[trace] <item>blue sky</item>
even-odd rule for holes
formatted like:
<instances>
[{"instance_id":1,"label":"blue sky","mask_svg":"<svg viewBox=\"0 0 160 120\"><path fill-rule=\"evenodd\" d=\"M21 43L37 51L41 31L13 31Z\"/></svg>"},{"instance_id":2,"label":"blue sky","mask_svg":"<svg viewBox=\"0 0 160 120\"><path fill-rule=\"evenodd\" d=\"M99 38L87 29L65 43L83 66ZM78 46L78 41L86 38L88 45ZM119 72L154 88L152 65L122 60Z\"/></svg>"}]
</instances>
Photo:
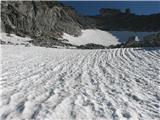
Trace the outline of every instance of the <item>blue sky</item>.
<instances>
[{"instance_id":1,"label":"blue sky","mask_svg":"<svg viewBox=\"0 0 160 120\"><path fill-rule=\"evenodd\" d=\"M140 15L145 14L160 13L160 1L62 1L64 2L60 1L63 3L67 5L73 6L79 13L86 15L97 15L100 8L115 8L123 10L127 8L130 8L133 13Z\"/></svg>"}]
</instances>

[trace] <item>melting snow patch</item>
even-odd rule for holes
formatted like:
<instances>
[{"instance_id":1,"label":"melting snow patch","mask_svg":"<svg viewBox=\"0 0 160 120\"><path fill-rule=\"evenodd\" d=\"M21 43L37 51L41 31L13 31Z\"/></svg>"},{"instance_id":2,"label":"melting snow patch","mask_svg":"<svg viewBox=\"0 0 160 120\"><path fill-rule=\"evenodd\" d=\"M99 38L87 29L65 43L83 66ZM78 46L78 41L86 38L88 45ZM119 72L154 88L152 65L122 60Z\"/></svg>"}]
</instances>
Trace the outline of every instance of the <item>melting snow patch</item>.
<instances>
[{"instance_id":1,"label":"melting snow patch","mask_svg":"<svg viewBox=\"0 0 160 120\"><path fill-rule=\"evenodd\" d=\"M70 43L76 45L84 45L90 43L92 43L106 46L115 45L119 43L117 38L110 33L108 32L96 29L88 29L86 30L82 30L82 32L81 36L75 37L70 35L66 33L63 34L63 39L67 39L69 42Z\"/></svg>"}]
</instances>

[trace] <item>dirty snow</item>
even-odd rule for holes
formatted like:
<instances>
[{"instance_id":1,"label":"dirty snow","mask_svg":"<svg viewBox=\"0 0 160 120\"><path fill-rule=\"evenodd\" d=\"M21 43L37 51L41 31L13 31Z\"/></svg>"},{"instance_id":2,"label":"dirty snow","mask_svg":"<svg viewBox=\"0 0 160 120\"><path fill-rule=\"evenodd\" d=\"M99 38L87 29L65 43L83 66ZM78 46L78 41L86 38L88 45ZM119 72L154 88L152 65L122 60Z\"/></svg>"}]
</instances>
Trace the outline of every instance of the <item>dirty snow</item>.
<instances>
[{"instance_id":1,"label":"dirty snow","mask_svg":"<svg viewBox=\"0 0 160 120\"><path fill-rule=\"evenodd\" d=\"M99 44L97 45L102 45L106 46L115 45L119 43L118 40L118 38L117 38L110 33L108 32L96 29L88 29L86 30L82 30L82 34L80 36L76 37L70 35L66 33L63 34L63 39L67 39L69 42L70 43L74 45L84 45L90 43Z\"/></svg>"},{"instance_id":2,"label":"dirty snow","mask_svg":"<svg viewBox=\"0 0 160 120\"><path fill-rule=\"evenodd\" d=\"M160 120L160 48L141 49L137 48L96 50L80 50L58 49L35 47L31 47L7 45L1 45L2 55L1 61L2 69L2 78L0 82L1 93L0 116L0 120L76 120Z\"/></svg>"}]
</instances>

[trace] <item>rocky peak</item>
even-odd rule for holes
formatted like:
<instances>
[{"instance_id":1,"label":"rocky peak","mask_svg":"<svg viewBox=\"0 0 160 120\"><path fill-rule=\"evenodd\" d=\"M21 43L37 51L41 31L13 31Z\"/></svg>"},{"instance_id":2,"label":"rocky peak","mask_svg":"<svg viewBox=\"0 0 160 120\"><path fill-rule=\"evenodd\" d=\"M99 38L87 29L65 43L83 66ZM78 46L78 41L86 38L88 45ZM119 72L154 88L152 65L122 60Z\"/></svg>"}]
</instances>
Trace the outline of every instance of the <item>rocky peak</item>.
<instances>
[{"instance_id":1,"label":"rocky peak","mask_svg":"<svg viewBox=\"0 0 160 120\"><path fill-rule=\"evenodd\" d=\"M81 25L75 20L79 18L79 17L75 10L69 7L67 7L62 4L58 2L52 1L11 1L13 2L7 1L2 1L1 3L2 5L1 10L2 8L1 14L2 26L2 30L4 31L18 33L16 32L20 32L23 34L28 34L32 36L39 35L39 36L43 35L50 36L55 36L59 35L59 36L64 32L74 35L79 35L81 32Z\"/></svg>"}]
</instances>

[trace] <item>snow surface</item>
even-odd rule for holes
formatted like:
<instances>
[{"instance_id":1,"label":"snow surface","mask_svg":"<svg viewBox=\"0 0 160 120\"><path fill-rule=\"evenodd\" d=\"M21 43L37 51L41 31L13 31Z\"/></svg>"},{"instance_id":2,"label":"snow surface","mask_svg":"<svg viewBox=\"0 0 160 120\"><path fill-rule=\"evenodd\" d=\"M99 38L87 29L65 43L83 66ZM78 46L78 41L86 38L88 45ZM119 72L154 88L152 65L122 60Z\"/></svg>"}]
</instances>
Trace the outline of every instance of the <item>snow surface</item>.
<instances>
[{"instance_id":1,"label":"snow surface","mask_svg":"<svg viewBox=\"0 0 160 120\"><path fill-rule=\"evenodd\" d=\"M0 116L0 120L76 120L160 120L160 52L160 48L141 49L137 48L96 50L83 50L59 49L35 47L31 47L7 45L1 45L2 55L1 61L2 69L2 78L0 82L1 93Z\"/></svg>"},{"instance_id":2,"label":"snow surface","mask_svg":"<svg viewBox=\"0 0 160 120\"><path fill-rule=\"evenodd\" d=\"M8 35L5 33L1 33L1 37L0 35L1 40L5 42L6 43L10 43L16 45L25 45L27 44L30 45L28 44L32 45L27 41L31 41L32 39L28 37L21 37L14 34L10 34L10 36L6 36Z\"/></svg>"},{"instance_id":3,"label":"snow surface","mask_svg":"<svg viewBox=\"0 0 160 120\"><path fill-rule=\"evenodd\" d=\"M110 33L108 32L96 29L88 29L86 30L82 30L82 34L80 36L76 37L70 35L66 33L63 34L63 38L68 40L69 42L70 43L74 45L84 45L90 43L99 44L97 45L102 45L106 46L115 45L119 43L117 38Z\"/></svg>"}]
</instances>

